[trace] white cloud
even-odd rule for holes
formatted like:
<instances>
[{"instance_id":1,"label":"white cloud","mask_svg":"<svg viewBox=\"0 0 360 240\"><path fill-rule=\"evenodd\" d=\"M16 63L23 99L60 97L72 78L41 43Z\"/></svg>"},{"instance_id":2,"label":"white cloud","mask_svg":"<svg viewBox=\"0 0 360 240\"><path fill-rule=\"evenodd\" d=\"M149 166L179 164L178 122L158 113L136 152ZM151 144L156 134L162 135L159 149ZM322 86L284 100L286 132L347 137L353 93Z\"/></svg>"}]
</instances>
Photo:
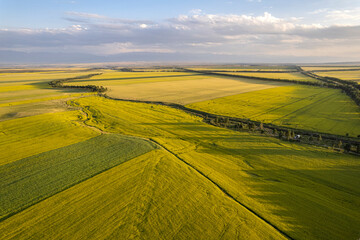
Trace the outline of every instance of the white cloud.
<instances>
[{"instance_id":1,"label":"white cloud","mask_svg":"<svg viewBox=\"0 0 360 240\"><path fill-rule=\"evenodd\" d=\"M330 10L328 8L324 8L322 9L318 9L307 13L312 14L319 14L328 12Z\"/></svg>"},{"instance_id":2,"label":"white cloud","mask_svg":"<svg viewBox=\"0 0 360 240\"><path fill-rule=\"evenodd\" d=\"M333 21L338 21L341 23L347 23L347 25L358 24L360 24L360 8L353 8L355 9L343 10L336 10L328 11L326 16L327 18L332 20Z\"/></svg>"},{"instance_id":3,"label":"white cloud","mask_svg":"<svg viewBox=\"0 0 360 240\"><path fill-rule=\"evenodd\" d=\"M36 29L0 30L0 38L2 42L2 50L9 50L29 52L49 52L90 53L98 55L110 55L126 53L156 53L209 54L241 56L249 56L253 54L265 56L272 56L276 54L284 56L289 53L293 56L310 57L316 57L317 55L335 57L340 56L357 58L360 54L359 44L360 38L360 26L340 26L336 25L326 26L319 24L303 24L300 18L283 19L266 12L260 16L246 15L234 15L206 14L195 10L192 14L178 16L178 17L157 22L142 20L112 18L96 14L72 12L66 15L72 26L64 29ZM335 12L327 11L336 18L346 18L354 12ZM332 50L325 51L325 47Z\"/></svg>"}]
</instances>

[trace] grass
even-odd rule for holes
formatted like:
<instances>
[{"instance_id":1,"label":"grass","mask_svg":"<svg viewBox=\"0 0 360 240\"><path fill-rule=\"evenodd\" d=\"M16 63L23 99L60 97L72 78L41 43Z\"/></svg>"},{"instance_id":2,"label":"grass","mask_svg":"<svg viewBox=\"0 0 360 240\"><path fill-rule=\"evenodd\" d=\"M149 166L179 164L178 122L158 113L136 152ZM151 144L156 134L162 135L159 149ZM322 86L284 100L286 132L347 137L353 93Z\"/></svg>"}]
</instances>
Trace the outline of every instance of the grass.
<instances>
[{"instance_id":1,"label":"grass","mask_svg":"<svg viewBox=\"0 0 360 240\"><path fill-rule=\"evenodd\" d=\"M285 85L277 82L244 79L220 78L201 74L164 72L162 73L157 72L153 73L146 72L134 73L112 72L93 77L89 80L83 80L72 82L66 84L73 85L86 85L91 84L105 86L110 90L106 93L109 97L127 99L173 102L178 103L185 104L225 96L246 92L275 87Z\"/></svg>"},{"instance_id":2,"label":"grass","mask_svg":"<svg viewBox=\"0 0 360 240\"><path fill-rule=\"evenodd\" d=\"M83 126L76 121L83 116L79 111L68 111L49 114L43 114L29 117L21 118L0 122L0 152L2 153L0 156L0 165L7 164L21 159L27 157L54 149L80 142L98 135L100 133Z\"/></svg>"},{"instance_id":3,"label":"grass","mask_svg":"<svg viewBox=\"0 0 360 240\"><path fill-rule=\"evenodd\" d=\"M0 194L1 198L0 207L0 218L5 217L50 196L108 169L113 167L156 148L154 144L144 140L140 139L113 134L105 134L85 141L61 148L45 152L4 165L0 167Z\"/></svg>"},{"instance_id":4,"label":"grass","mask_svg":"<svg viewBox=\"0 0 360 240\"><path fill-rule=\"evenodd\" d=\"M200 102L189 105L187 106L191 108L222 115L231 116L249 119L277 125L282 125L300 129L304 129L334 134L343 135L347 133L351 136L355 137L360 134L360 111L353 101L339 90L305 86L288 86L271 89L257 91Z\"/></svg>"},{"instance_id":5,"label":"grass","mask_svg":"<svg viewBox=\"0 0 360 240\"><path fill-rule=\"evenodd\" d=\"M221 238L232 239L284 239L279 233L245 210L230 199L223 196L222 192L205 181L203 177L163 150L155 150L118 166L77 185L40 203L9 219L0 224L0 233L4 239L27 239L50 238L54 239L67 238L77 239L81 238L92 239L168 239L172 238L185 239L217 239ZM20 230L17 226L22 226Z\"/></svg>"},{"instance_id":6,"label":"grass","mask_svg":"<svg viewBox=\"0 0 360 240\"><path fill-rule=\"evenodd\" d=\"M200 119L177 110L162 106L115 101L97 97L91 97L75 100L72 104L84 106L90 118L88 124L94 125L107 131L132 135L154 139L171 151L178 157L198 170L231 195L236 200L246 206L295 239L353 239L358 236L360 193L358 187L360 179L360 164L357 157L335 153L324 149L298 144L283 142L276 139L235 132L210 126L202 123ZM156 198L149 205L149 210L158 205Z\"/></svg>"}]
</instances>

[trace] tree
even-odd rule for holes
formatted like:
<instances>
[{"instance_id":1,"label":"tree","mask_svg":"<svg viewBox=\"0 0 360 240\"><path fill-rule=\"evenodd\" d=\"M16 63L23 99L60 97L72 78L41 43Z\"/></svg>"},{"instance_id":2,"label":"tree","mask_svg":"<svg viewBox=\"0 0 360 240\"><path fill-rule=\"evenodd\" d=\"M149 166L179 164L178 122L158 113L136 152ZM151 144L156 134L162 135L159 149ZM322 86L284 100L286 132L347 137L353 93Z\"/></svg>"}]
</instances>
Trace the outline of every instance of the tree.
<instances>
[{"instance_id":1,"label":"tree","mask_svg":"<svg viewBox=\"0 0 360 240\"><path fill-rule=\"evenodd\" d=\"M340 147L341 149L342 143L342 141L340 139L337 145L339 149Z\"/></svg>"},{"instance_id":2,"label":"tree","mask_svg":"<svg viewBox=\"0 0 360 240\"><path fill-rule=\"evenodd\" d=\"M322 137L321 134L319 134L318 139L319 143L320 142L322 141Z\"/></svg>"},{"instance_id":3,"label":"tree","mask_svg":"<svg viewBox=\"0 0 360 240\"><path fill-rule=\"evenodd\" d=\"M309 141L313 141L314 139L312 135L309 137Z\"/></svg>"},{"instance_id":4,"label":"tree","mask_svg":"<svg viewBox=\"0 0 360 240\"><path fill-rule=\"evenodd\" d=\"M286 137L289 142L291 138L291 130L288 130L287 133Z\"/></svg>"},{"instance_id":5,"label":"tree","mask_svg":"<svg viewBox=\"0 0 360 240\"><path fill-rule=\"evenodd\" d=\"M278 135L278 132L276 128L273 130L273 134L275 135Z\"/></svg>"},{"instance_id":6,"label":"tree","mask_svg":"<svg viewBox=\"0 0 360 240\"><path fill-rule=\"evenodd\" d=\"M281 130L279 133L279 138L280 140L283 136L283 132Z\"/></svg>"},{"instance_id":7,"label":"tree","mask_svg":"<svg viewBox=\"0 0 360 240\"><path fill-rule=\"evenodd\" d=\"M229 123L229 118L227 117L225 117L224 122L225 122L225 126L228 126L230 122Z\"/></svg>"},{"instance_id":8,"label":"tree","mask_svg":"<svg viewBox=\"0 0 360 240\"><path fill-rule=\"evenodd\" d=\"M346 143L344 146L344 150L347 152L351 151L351 144L350 143Z\"/></svg>"},{"instance_id":9,"label":"tree","mask_svg":"<svg viewBox=\"0 0 360 240\"><path fill-rule=\"evenodd\" d=\"M263 123L261 122L259 128L261 129L259 130L264 130Z\"/></svg>"}]
</instances>

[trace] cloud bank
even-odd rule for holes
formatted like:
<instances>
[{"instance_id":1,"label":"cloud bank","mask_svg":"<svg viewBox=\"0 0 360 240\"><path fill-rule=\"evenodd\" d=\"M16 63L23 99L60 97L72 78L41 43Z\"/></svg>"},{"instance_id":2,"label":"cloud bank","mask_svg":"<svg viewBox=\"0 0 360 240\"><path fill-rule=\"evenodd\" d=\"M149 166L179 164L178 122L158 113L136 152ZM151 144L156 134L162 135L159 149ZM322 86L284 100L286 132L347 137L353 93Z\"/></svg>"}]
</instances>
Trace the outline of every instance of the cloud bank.
<instances>
[{"instance_id":1,"label":"cloud bank","mask_svg":"<svg viewBox=\"0 0 360 240\"><path fill-rule=\"evenodd\" d=\"M331 61L358 61L360 56L360 25L352 24L345 25L333 24L329 25L315 24L303 24L300 18L285 19L276 17L266 12L261 16L245 15L229 15L207 14L197 9L188 14L161 21L139 20L112 18L96 14L75 12L67 12L64 18L69 22L70 27L59 29L0 29L0 51L6 52L10 62L12 53L26 53L28 57L39 53L47 63L46 53L53 59L56 53L64 55L74 56L74 54L96 56L96 61L103 59L121 60L126 56L131 58L131 54L138 57L140 62L142 54L149 60L154 56L154 61L166 60L176 61L176 56L179 55L179 61L192 61L197 54L197 61L209 61L268 62ZM336 19L352 17L352 12L341 11L320 10L312 14L324 13L329 18Z\"/></svg>"}]
</instances>

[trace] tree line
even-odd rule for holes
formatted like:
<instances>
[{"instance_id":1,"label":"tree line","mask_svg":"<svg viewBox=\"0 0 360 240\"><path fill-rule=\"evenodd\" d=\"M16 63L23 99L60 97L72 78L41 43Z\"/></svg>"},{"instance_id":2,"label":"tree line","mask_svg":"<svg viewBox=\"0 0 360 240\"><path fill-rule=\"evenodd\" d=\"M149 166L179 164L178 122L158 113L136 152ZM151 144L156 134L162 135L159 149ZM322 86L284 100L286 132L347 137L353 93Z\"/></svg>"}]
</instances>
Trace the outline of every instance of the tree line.
<instances>
[{"instance_id":1,"label":"tree line","mask_svg":"<svg viewBox=\"0 0 360 240\"><path fill-rule=\"evenodd\" d=\"M90 85L64 85L65 82L68 82L74 80L87 79L97 75L101 75L103 73L94 73L96 74L91 74L79 76L71 78L61 79L54 80L48 83L53 87L66 88L75 88L89 90L93 92L97 92L102 93L108 90L107 89L107 88L102 86Z\"/></svg>"}]
</instances>

